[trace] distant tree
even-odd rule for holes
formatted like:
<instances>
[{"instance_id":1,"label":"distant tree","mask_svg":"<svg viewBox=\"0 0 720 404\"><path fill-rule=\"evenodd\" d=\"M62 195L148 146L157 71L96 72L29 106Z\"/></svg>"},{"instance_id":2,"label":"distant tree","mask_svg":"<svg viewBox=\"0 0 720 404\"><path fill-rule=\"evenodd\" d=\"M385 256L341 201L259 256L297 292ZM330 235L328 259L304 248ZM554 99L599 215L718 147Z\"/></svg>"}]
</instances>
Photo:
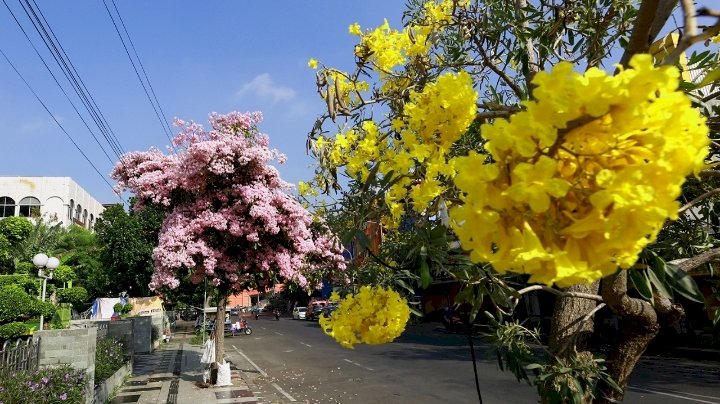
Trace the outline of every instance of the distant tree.
<instances>
[{"instance_id":1,"label":"distant tree","mask_svg":"<svg viewBox=\"0 0 720 404\"><path fill-rule=\"evenodd\" d=\"M13 247L28 237L33 228L33 224L27 218L14 216L3 218L0 222L0 272L5 273L12 273L15 267L13 260Z\"/></svg>"},{"instance_id":2,"label":"distant tree","mask_svg":"<svg viewBox=\"0 0 720 404\"><path fill-rule=\"evenodd\" d=\"M12 244L11 251L12 258L15 264L19 262L31 262L34 255L38 253L44 253L48 254L54 251L61 237L66 232L61 223L54 219L47 221L40 217L33 219L35 223L31 223L30 231L26 232L27 228L25 224L11 227L15 229L21 226L21 230L13 234L24 236ZM27 220L25 218L17 218Z\"/></svg>"},{"instance_id":3,"label":"distant tree","mask_svg":"<svg viewBox=\"0 0 720 404\"><path fill-rule=\"evenodd\" d=\"M155 290L165 286L177 288L180 278L189 274L192 281L198 284L205 279L218 293L218 313L224 312L227 298L231 293L249 289L267 289L287 279L292 279L306 287L317 286L320 273L345 266L336 239L323 233L321 227L313 228L313 218L298 201L286 192L291 186L280 178L278 170L269 163L274 160L283 162L284 156L268 147L269 138L258 131L257 125L261 119L260 113L242 114L233 112L227 115L212 115L210 121L213 130L205 131L200 125L179 123L183 131L173 140L181 152L169 157L156 150L127 154L114 170L113 176L121 185L134 191L142 205L159 204L169 209L160 233L159 243L153 254L155 265L150 286ZM224 357L223 327L216 327L216 356L219 360Z\"/></svg>"},{"instance_id":4,"label":"distant tree","mask_svg":"<svg viewBox=\"0 0 720 404\"><path fill-rule=\"evenodd\" d=\"M151 294L148 285L152 276L153 266L152 253L158 241L158 236L165 214L161 208L153 206L148 206L140 212L135 207L135 203L133 199L129 212L125 211L121 205L117 204L106 209L100 217L95 227L98 242L101 247L99 258L107 278L112 280L109 291L117 293L125 291L134 296L147 296Z\"/></svg>"},{"instance_id":5,"label":"distant tree","mask_svg":"<svg viewBox=\"0 0 720 404\"><path fill-rule=\"evenodd\" d=\"M55 282L66 282L70 280L78 284L73 286L82 286L93 296L105 296L107 290L112 283L98 257L100 253L100 246L96 236L93 232L78 226L72 226L60 237L53 253L61 259L61 265L55 273ZM74 274L67 272L64 267L70 268ZM61 287L63 283L58 283Z\"/></svg>"}]
</instances>

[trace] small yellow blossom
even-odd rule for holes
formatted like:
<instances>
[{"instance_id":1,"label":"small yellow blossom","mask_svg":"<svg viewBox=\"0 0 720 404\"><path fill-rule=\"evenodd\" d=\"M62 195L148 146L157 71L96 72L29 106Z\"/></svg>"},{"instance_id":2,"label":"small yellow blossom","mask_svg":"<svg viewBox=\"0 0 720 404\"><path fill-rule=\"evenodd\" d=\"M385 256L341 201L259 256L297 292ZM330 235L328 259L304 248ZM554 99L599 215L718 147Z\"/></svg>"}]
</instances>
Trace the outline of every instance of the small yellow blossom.
<instances>
[{"instance_id":1,"label":"small yellow blossom","mask_svg":"<svg viewBox=\"0 0 720 404\"><path fill-rule=\"evenodd\" d=\"M317 69L318 67L318 62L316 59L312 58L310 58L307 63L308 67L312 69Z\"/></svg>"},{"instance_id":2,"label":"small yellow blossom","mask_svg":"<svg viewBox=\"0 0 720 404\"><path fill-rule=\"evenodd\" d=\"M360 25L356 22L356 23L351 24L348 28L349 33L352 35L358 36L362 36L362 33Z\"/></svg>"}]
</instances>

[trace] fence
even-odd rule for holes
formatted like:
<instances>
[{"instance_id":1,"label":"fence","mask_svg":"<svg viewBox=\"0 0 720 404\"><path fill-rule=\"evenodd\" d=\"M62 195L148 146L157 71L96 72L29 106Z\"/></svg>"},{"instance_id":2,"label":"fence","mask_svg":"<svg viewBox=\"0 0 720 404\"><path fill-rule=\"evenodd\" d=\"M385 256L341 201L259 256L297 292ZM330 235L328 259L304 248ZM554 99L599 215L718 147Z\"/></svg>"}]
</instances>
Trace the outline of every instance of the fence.
<instances>
[{"instance_id":1,"label":"fence","mask_svg":"<svg viewBox=\"0 0 720 404\"><path fill-rule=\"evenodd\" d=\"M28 337L26 340L20 339L14 341L6 341L3 345L0 351L0 372L9 371L38 370L38 362L40 342L40 338Z\"/></svg>"}]
</instances>

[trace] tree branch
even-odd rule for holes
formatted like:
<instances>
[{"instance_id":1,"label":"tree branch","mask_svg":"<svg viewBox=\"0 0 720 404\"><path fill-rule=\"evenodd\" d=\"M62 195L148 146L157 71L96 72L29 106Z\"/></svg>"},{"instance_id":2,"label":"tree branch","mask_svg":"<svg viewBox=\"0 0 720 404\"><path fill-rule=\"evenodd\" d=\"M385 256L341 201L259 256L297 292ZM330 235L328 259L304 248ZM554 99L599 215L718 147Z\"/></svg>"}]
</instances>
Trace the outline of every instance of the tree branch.
<instances>
[{"instance_id":1,"label":"tree branch","mask_svg":"<svg viewBox=\"0 0 720 404\"><path fill-rule=\"evenodd\" d=\"M678 2L678 0L660 0L659 5L658 3L657 8L652 26L651 26L649 38L650 42L654 40L665 25L670 16L671 16L674 9Z\"/></svg>"},{"instance_id":2,"label":"tree branch","mask_svg":"<svg viewBox=\"0 0 720 404\"><path fill-rule=\"evenodd\" d=\"M681 270L687 273L691 272L697 268L705 264L712 262L720 262L720 247L706 251L694 257L688 258L683 258L670 261L668 263L678 266Z\"/></svg>"},{"instance_id":3,"label":"tree branch","mask_svg":"<svg viewBox=\"0 0 720 404\"><path fill-rule=\"evenodd\" d=\"M601 286L601 294L603 299L609 308L617 315L626 318L639 326L646 326L653 327L657 322L657 314L653 307L646 301L628 296L627 291L627 270L622 270L617 273L608 277L603 278Z\"/></svg>"},{"instance_id":4,"label":"tree branch","mask_svg":"<svg viewBox=\"0 0 720 404\"><path fill-rule=\"evenodd\" d=\"M677 46L671 54L663 61L662 65L671 65L676 63L682 53L691 46L696 43L704 41L711 38L720 33L720 21L709 27L699 34L697 33L696 14L692 0L681 0L681 4L683 9L685 29L684 34L681 38ZM704 13L710 13L708 10Z\"/></svg>"},{"instance_id":5,"label":"tree branch","mask_svg":"<svg viewBox=\"0 0 720 404\"><path fill-rule=\"evenodd\" d=\"M678 214L682 214L689 209L690 209L704 200L716 194L720 193L720 188L716 188L701 195L697 197L691 201L687 203L678 210Z\"/></svg>"},{"instance_id":6,"label":"tree branch","mask_svg":"<svg viewBox=\"0 0 720 404\"><path fill-rule=\"evenodd\" d=\"M620 63L622 66L627 67L629 62L633 55L647 52L651 41L650 34L651 29L656 18L657 8L659 0L643 0L640 6L633 30L626 49L622 56Z\"/></svg>"},{"instance_id":7,"label":"tree branch","mask_svg":"<svg viewBox=\"0 0 720 404\"><path fill-rule=\"evenodd\" d=\"M591 294L582 293L576 292L569 292L563 291L556 289L543 285L531 285L516 292L520 295L533 291L537 290L541 290L549 292L554 294L558 296L567 297L582 298L596 301L601 303L604 301L602 296Z\"/></svg>"}]
</instances>

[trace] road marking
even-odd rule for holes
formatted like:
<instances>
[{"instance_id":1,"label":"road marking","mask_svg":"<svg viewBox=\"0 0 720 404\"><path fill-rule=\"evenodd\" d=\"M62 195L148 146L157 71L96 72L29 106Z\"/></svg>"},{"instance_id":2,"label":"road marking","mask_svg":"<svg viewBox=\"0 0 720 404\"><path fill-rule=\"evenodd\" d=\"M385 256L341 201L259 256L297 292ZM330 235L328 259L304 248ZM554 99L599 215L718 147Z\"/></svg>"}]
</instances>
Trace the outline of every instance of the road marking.
<instances>
[{"instance_id":1,"label":"road marking","mask_svg":"<svg viewBox=\"0 0 720 404\"><path fill-rule=\"evenodd\" d=\"M347 362L352 364L370 371L373 371L373 369L368 367L366 367L358 363L352 361L348 359L343 359Z\"/></svg>"},{"instance_id":2,"label":"road marking","mask_svg":"<svg viewBox=\"0 0 720 404\"><path fill-rule=\"evenodd\" d=\"M669 396L686 400L691 401L710 404L716 404L720 403L720 401L707 401L675 394L672 394L660 391L647 389L633 386L629 386L631 390L642 391L651 393ZM689 393L679 392L673 391L676 393L693 395L700 396L700 395ZM716 397L702 396L700 397L714 398Z\"/></svg>"},{"instance_id":3,"label":"road marking","mask_svg":"<svg viewBox=\"0 0 720 404\"><path fill-rule=\"evenodd\" d=\"M279 332L275 331L274 333L278 335L285 335Z\"/></svg>"},{"instance_id":4,"label":"road marking","mask_svg":"<svg viewBox=\"0 0 720 404\"><path fill-rule=\"evenodd\" d=\"M303 342L299 342L299 343L308 347L312 348L313 347L309 344Z\"/></svg>"},{"instance_id":5,"label":"road marking","mask_svg":"<svg viewBox=\"0 0 720 404\"><path fill-rule=\"evenodd\" d=\"M241 351L238 349L233 345L234 350L237 352L245 358L263 377L268 377L267 373L266 373L256 364L246 355Z\"/></svg>"},{"instance_id":6,"label":"road marking","mask_svg":"<svg viewBox=\"0 0 720 404\"><path fill-rule=\"evenodd\" d=\"M289 401L294 402L297 400L293 398L293 397L283 390L280 386L275 383L271 383L271 385L288 399Z\"/></svg>"}]
</instances>

